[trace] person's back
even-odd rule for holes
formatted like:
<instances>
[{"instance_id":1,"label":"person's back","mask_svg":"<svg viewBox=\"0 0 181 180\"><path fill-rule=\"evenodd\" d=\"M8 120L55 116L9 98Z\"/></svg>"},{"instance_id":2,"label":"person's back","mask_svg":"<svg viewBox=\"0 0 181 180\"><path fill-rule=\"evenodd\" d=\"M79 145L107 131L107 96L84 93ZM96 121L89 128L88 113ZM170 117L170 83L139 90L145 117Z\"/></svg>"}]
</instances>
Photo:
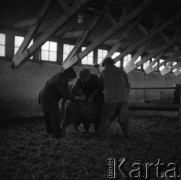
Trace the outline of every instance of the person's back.
<instances>
[{"instance_id":1,"label":"person's back","mask_svg":"<svg viewBox=\"0 0 181 180\"><path fill-rule=\"evenodd\" d=\"M101 78L104 84L104 102L112 103L114 102L127 101L128 99L128 88L126 76L125 72L121 69L113 65L103 70L103 72L101 74Z\"/></svg>"},{"instance_id":2,"label":"person's back","mask_svg":"<svg viewBox=\"0 0 181 180\"><path fill-rule=\"evenodd\" d=\"M118 118L119 123L125 137L129 137L129 121L128 100L128 95L130 86L129 83L126 73L121 69L115 66L114 63L115 63L113 59L109 57L108 57L103 61L102 66L106 68L102 71L102 72L100 76L102 87L103 92L104 90L104 101L101 112L99 128L99 134L101 138L104 138L109 135L109 130L111 122L116 118Z\"/></svg>"},{"instance_id":3,"label":"person's back","mask_svg":"<svg viewBox=\"0 0 181 180\"><path fill-rule=\"evenodd\" d=\"M50 78L46 83L44 87L41 92L42 94L43 92L43 97L47 99L50 99L51 98L55 100L55 101L59 101L62 97L63 93L61 93L61 88L63 92L63 89L67 89L68 91L68 83L64 76L60 72L58 73L57 73ZM60 89L60 91L59 91L56 89Z\"/></svg>"}]
</instances>

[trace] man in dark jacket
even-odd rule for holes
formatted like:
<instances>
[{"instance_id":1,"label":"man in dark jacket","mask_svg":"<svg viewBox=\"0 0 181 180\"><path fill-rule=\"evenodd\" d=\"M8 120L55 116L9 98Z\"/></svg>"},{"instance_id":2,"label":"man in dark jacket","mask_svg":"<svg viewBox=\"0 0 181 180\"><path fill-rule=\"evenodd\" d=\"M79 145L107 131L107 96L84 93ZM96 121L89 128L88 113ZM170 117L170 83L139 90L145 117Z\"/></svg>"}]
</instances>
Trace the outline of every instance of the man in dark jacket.
<instances>
[{"instance_id":1,"label":"man in dark jacket","mask_svg":"<svg viewBox=\"0 0 181 180\"><path fill-rule=\"evenodd\" d=\"M79 123L83 123L85 131L89 133L89 126L90 122L95 124L95 129L96 133L98 131L99 115L103 100L103 95L100 90L100 82L99 77L95 75L90 73L89 69L84 69L80 71L78 80L76 82L73 88L72 89L73 94L76 96L76 101L71 102L70 100L66 105L65 119L64 128L69 124L73 124L73 125L77 130L77 127L81 124Z\"/></svg>"},{"instance_id":2,"label":"man in dark jacket","mask_svg":"<svg viewBox=\"0 0 181 180\"><path fill-rule=\"evenodd\" d=\"M44 87L40 92L39 100L43 110L45 123L47 133L52 134L53 134L55 138L63 137L62 129L61 128L60 123L62 123L63 119L62 113L60 112L59 107L59 100L63 98L68 99L73 99L73 98L72 94L68 91L68 82L75 78L76 78L76 74L74 70L71 68L65 69L63 73L59 72L50 78L46 83Z\"/></svg>"},{"instance_id":3,"label":"man in dark jacket","mask_svg":"<svg viewBox=\"0 0 181 180\"><path fill-rule=\"evenodd\" d=\"M75 95L78 96L84 96L84 100L90 102L96 101L98 97L96 97L100 95L99 87L100 85L100 81L98 77L99 76L90 73L89 69L84 69L80 71L78 80L76 82L72 90ZM80 90L78 94L78 89Z\"/></svg>"}]
</instances>

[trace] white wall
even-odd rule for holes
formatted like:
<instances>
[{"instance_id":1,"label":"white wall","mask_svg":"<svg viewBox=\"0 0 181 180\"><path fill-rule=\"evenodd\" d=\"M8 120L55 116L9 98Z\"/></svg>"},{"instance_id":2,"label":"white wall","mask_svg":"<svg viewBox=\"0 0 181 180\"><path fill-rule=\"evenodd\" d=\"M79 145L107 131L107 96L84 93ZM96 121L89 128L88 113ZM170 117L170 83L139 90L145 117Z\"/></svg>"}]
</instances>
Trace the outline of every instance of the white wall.
<instances>
[{"instance_id":1,"label":"white wall","mask_svg":"<svg viewBox=\"0 0 181 180\"><path fill-rule=\"evenodd\" d=\"M38 96L39 92L43 86L47 79L60 70L60 66L55 64L43 63L33 63L29 62L23 65L23 66L16 70L11 69L11 63L7 61L0 61L0 118L7 118L19 116L32 116L41 114L41 109L38 103ZM181 83L181 77L174 77L174 75L170 73L163 77L158 73L153 73L149 75L145 76L143 72L137 72L135 71L128 74L132 87L161 87L159 86L168 87L173 87L175 83ZM91 72L96 74L97 70L93 67L87 66ZM83 67L75 66L74 68L78 74Z\"/></svg>"}]
</instances>

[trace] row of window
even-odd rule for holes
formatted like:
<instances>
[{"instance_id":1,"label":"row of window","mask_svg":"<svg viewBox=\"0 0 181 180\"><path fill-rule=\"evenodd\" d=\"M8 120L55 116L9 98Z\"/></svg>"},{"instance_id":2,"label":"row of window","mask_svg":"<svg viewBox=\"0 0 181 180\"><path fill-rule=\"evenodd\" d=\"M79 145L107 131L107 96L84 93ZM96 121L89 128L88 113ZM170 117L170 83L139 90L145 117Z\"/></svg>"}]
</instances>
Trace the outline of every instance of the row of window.
<instances>
[{"instance_id":1,"label":"row of window","mask_svg":"<svg viewBox=\"0 0 181 180\"><path fill-rule=\"evenodd\" d=\"M40 60L45 61L50 61L55 62L57 61L58 43L56 42L51 41L47 41L44 45L41 46ZM1 57L5 57L6 40L6 36L7 35L0 33L0 55ZM94 63L94 53L93 51L91 52L81 60L81 64L86 65L93 65ZM63 62L66 59L74 47L74 45L67 44L63 44ZM14 39L14 54L16 53L24 39L24 37L20 36L15 36ZM100 64L103 59L107 54L108 52L107 50L99 49L98 48L97 55L97 63ZM131 54L129 54L123 58L123 67L125 67L131 59ZM144 63L143 66L140 66L136 68L138 69L145 69L149 66L150 62L154 60L154 58L151 59L153 60L150 60ZM119 52L115 52L112 57L113 58L121 54ZM121 65L121 63L119 60L115 65L118 67L122 66ZM141 60L141 56L134 62L136 63L140 61ZM163 66L162 66L157 69L160 71L165 67ZM165 60L161 59L160 59L159 63L161 63ZM153 65L158 67L158 62L157 62ZM33 41L31 41L29 46L33 45ZM86 47L82 47L81 51L82 50L83 51ZM177 64L176 63L175 61L173 65ZM29 59L33 59L33 55L32 57Z\"/></svg>"}]
</instances>

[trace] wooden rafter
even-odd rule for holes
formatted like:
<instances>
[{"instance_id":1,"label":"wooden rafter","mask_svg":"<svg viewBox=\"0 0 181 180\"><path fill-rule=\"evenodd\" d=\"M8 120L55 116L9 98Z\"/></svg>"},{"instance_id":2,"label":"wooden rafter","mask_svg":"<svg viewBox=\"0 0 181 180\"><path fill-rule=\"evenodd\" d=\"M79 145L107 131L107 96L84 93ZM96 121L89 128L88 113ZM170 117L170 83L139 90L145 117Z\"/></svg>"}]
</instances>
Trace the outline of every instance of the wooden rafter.
<instances>
[{"instance_id":1,"label":"wooden rafter","mask_svg":"<svg viewBox=\"0 0 181 180\"><path fill-rule=\"evenodd\" d=\"M144 70L146 74L149 74L157 69L159 67L154 66L156 67L152 67L156 64L155 63L159 61L160 59L164 54L164 52L162 52L158 54L155 58L148 66L145 70Z\"/></svg>"},{"instance_id":2,"label":"wooden rafter","mask_svg":"<svg viewBox=\"0 0 181 180\"><path fill-rule=\"evenodd\" d=\"M33 19L29 19L21 21L20 21L14 24L13 28L18 28L28 26L35 25L37 23L38 19L39 18L31 18Z\"/></svg>"},{"instance_id":3,"label":"wooden rafter","mask_svg":"<svg viewBox=\"0 0 181 180\"><path fill-rule=\"evenodd\" d=\"M69 4L68 6L67 3L63 0L56 0L61 6L65 11L68 11L70 7L69 8Z\"/></svg>"},{"instance_id":4,"label":"wooden rafter","mask_svg":"<svg viewBox=\"0 0 181 180\"><path fill-rule=\"evenodd\" d=\"M178 64L173 67L171 67L174 61L177 60L178 57L181 56L181 49L179 50L173 55L167 58L164 62L165 66L163 70L160 72L162 76L165 75L173 70L174 67L174 69L180 66L177 66L180 64Z\"/></svg>"},{"instance_id":5,"label":"wooden rafter","mask_svg":"<svg viewBox=\"0 0 181 180\"><path fill-rule=\"evenodd\" d=\"M105 41L114 34L118 31L125 25L130 21L140 14L152 1L153 0L148 0L146 1L145 1L138 7L129 14L128 14L126 19L123 19L118 23L111 28L100 37L98 38L92 43L83 51L78 54L72 58L71 63L70 61L63 64L63 68L65 69L72 66L73 65L78 61L84 57L89 53L95 48L99 45Z\"/></svg>"},{"instance_id":6,"label":"wooden rafter","mask_svg":"<svg viewBox=\"0 0 181 180\"><path fill-rule=\"evenodd\" d=\"M175 44L181 37L181 36L177 36L173 38L171 39L173 40L169 40L171 41L163 45L152 53L151 53L145 57L135 65L139 66L142 65L144 63L154 57L160 53L162 53L163 52L171 46Z\"/></svg>"},{"instance_id":7,"label":"wooden rafter","mask_svg":"<svg viewBox=\"0 0 181 180\"><path fill-rule=\"evenodd\" d=\"M151 33L147 36L143 38L138 42L134 44L129 47L113 60L116 62L120 59L124 57L128 54L140 47L141 45L153 38L165 29L175 21L177 20L181 13L179 11L173 16L175 17L173 17L168 21L167 22L156 29ZM135 69L137 66L134 67L134 68ZM140 62L139 65L141 65Z\"/></svg>"},{"instance_id":8,"label":"wooden rafter","mask_svg":"<svg viewBox=\"0 0 181 180\"><path fill-rule=\"evenodd\" d=\"M101 16L101 13L100 13L96 16L95 16L91 22L82 34L80 38L77 42L76 44L68 56L65 60L64 62L66 62L71 61L72 57L76 54L79 49L85 41L91 34L93 30L98 22Z\"/></svg>"},{"instance_id":9,"label":"wooden rafter","mask_svg":"<svg viewBox=\"0 0 181 180\"><path fill-rule=\"evenodd\" d=\"M79 0L78 2L73 4L69 10L67 11L50 27L38 38L36 40L29 48L25 50L20 54L19 55L14 57L13 59L13 63L14 67L17 67L21 65L30 57L31 57L34 52L47 41L49 37L50 37L54 34L70 19L80 8L81 7L86 3L87 3L88 0Z\"/></svg>"},{"instance_id":10,"label":"wooden rafter","mask_svg":"<svg viewBox=\"0 0 181 180\"><path fill-rule=\"evenodd\" d=\"M180 65L175 72L173 72L175 76L177 76L181 74L181 63L178 64Z\"/></svg>"},{"instance_id":11,"label":"wooden rafter","mask_svg":"<svg viewBox=\"0 0 181 180\"><path fill-rule=\"evenodd\" d=\"M139 17L127 27L125 31L121 36L119 39L119 42L115 43L111 49L110 49L108 53L100 63L100 65L101 65L105 58L109 57L113 57L112 56L119 48L125 41L126 39L129 35L134 29L139 22L142 18L141 16ZM101 71L103 70L102 66L100 66L100 71Z\"/></svg>"},{"instance_id":12,"label":"wooden rafter","mask_svg":"<svg viewBox=\"0 0 181 180\"><path fill-rule=\"evenodd\" d=\"M26 48L27 48L32 39L33 36L41 24L43 20L44 19L47 12L50 7L50 6L52 2L52 0L46 0L43 5L39 13L38 17L36 21L36 22L37 23L32 26L31 27L27 33L21 45L13 58L13 62L17 59L18 59L21 54L25 49Z\"/></svg>"}]
</instances>

